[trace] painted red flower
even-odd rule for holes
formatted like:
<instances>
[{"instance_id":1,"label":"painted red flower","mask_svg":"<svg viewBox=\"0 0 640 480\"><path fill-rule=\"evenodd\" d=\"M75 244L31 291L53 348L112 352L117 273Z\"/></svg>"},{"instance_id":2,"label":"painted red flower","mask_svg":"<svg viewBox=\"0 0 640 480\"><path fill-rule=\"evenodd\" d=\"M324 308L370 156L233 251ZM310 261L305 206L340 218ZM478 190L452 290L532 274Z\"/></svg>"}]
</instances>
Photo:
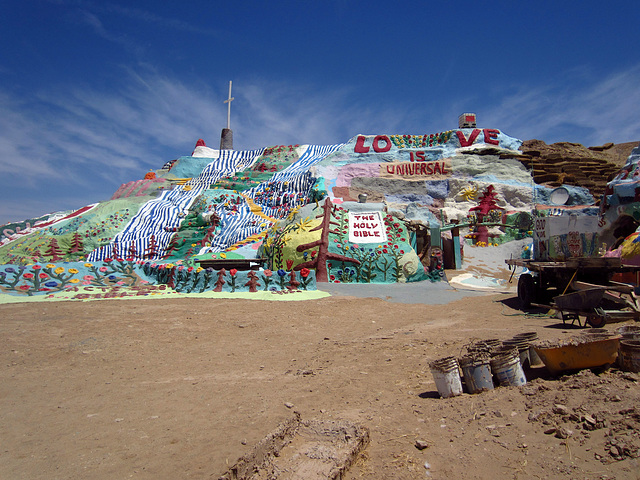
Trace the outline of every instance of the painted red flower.
<instances>
[{"instance_id":1,"label":"painted red flower","mask_svg":"<svg viewBox=\"0 0 640 480\"><path fill-rule=\"evenodd\" d=\"M271 270L267 269L265 270L264 271L264 275L267 277L271 277L273 273Z\"/></svg>"},{"instance_id":2,"label":"painted red flower","mask_svg":"<svg viewBox=\"0 0 640 480\"><path fill-rule=\"evenodd\" d=\"M237 269L230 269L229 273L230 273L231 276L235 276L237 273Z\"/></svg>"},{"instance_id":3,"label":"painted red flower","mask_svg":"<svg viewBox=\"0 0 640 480\"><path fill-rule=\"evenodd\" d=\"M310 270L307 268L302 268L300 271L300 273L301 277L305 278L310 274Z\"/></svg>"},{"instance_id":4,"label":"painted red flower","mask_svg":"<svg viewBox=\"0 0 640 480\"><path fill-rule=\"evenodd\" d=\"M286 262L287 268L287 270L291 270L293 266L293 262L294 263L292 259L288 259Z\"/></svg>"},{"instance_id":5,"label":"painted red flower","mask_svg":"<svg viewBox=\"0 0 640 480\"><path fill-rule=\"evenodd\" d=\"M23 278L28 279L30 279L34 277L35 276L31 273L25 273L23 276Z\"/></svg>"},{"instance_id":6,"label":"painted red flower","mask_svg":"<svg viewBox=\"0 0 640 480\"><path fill-rule=\"evenodd\" d=\"M39 276L39 278L43 279L48 278L48 275L45 273L40 273Z\"/></svg>"}]
</instances>

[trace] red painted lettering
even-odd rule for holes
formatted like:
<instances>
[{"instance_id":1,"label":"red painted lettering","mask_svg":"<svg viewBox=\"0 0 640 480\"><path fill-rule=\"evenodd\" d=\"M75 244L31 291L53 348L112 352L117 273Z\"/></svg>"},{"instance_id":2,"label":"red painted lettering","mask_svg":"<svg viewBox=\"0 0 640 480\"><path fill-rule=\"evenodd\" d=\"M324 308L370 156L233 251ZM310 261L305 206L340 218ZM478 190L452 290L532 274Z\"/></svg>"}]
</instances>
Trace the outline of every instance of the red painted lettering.
<instances>
[{"instance_id":1,"label":"red painted lettering","mask_svg":"<svg viewBox=\"0 0 640 480\"><path fill-rule=\"evenodd\" d=\"M478 129L474 129L470 135L468 139L467 139L462 131L458 130L456 133L460 142L461 147L465 147L469 146L473 144L477 138L480 132L480 130Z\"/></svg>"},{"instance_id":2,"label":"red painted lettering","mask_svg":"<svg viewBox=\"0 0 640 480\"><path fill-rule=\"evenodd\" d=\"M425 175L426 173L426 168L427 164L423 163L420 166L420 173L421 175Z\"/></svg>"},{"instance_id":3,"label":"red painted lettering","mask_svg":"<svg viewBox=\"0 0 640 480\"><path fill-rule=\"evenodd\" d=\"M385 135L379 135L374 138L373 143L373 147L375 152L382 153L386 152L390 150L392 144L389 138ZM380 147L380 141L384 141L385 142L385 146L384 147Z\"/></svg>"},{"instance_id":4,"label":"red painted lettering","mask_svg":"<svg viewBox=\"0 0 640 480\"><path fill-rule=\"evenodd\" d=\"M426 166L427 170L427 174L431 175L432 173L433 175L433 162L428 162Z\"/></svg>"},{"instance_id":5,"label":"red painted lettering","mask_svg":"<svg viewBox=\"0 0 640 480\"><path fill-rule=\"evenodd\" d=\"M496 145L499 145L499 140L498 142L497 137L499 133L499 131L494 129L483 129L484 139L485 143Z\"/></svg>"},{"instance_id":6,"label":"red painted lettering","mask_svg":"<svg viewBox=\"0 0 640 480\"><path fill-rule=\"evenodd\" d=\"M416 153L416 157L417 161L425 161L425 152L423 151L417 151Z\"/></svg>"},{"instance_id":7,"label":"red painted lettering","mask_svg":"<svg viewBox=\"0 0 640 480\"><path fill-rule=\"evenodd\" d=\"M393 165L387 165L387 173L392 174L394 174L395 168L395 166Z\"/></svg>"},{"instance_id":8,"label":"red painted lettering","mask_svg":"<svg viewBox=\"0 0 640 480\"><path fill-rule=\"evenodd\" d=\"M364 143L366 139L364 136L358 136L354 150L355 153L368 153L370 148L369 147L364 145Z\"/></svg>"},{"instance_id":9,"label":"red painted lettering","mask_svg":"<svg viewBox=\"0 0 640 480\"><path fill-rule=\"evenodd\" d=\"M412 150L410 153L410 161L413 162L414 160L414 153Z\"/></svg>"},{"instance_id":10,"label":"red painted lettering","mask_svg":"<svg viewBox=\"0 0 640 480\"><path fill-rule=\"evenodd\" d=\"M449 173L446 170L446 164L447 163L443 162L442 163L441 171L443 175L445 175Z\"/></svg>"},{"instance_id":11,"label":"red painted lettering","mask_svg":"<svg viewBox=\"0 0 640 480\"><path fill-rule=\"evenodd\" d=\"M440 167L440 162L435 162L434 170L434 174L442 173Z\"/></svg>"}]
</instances>

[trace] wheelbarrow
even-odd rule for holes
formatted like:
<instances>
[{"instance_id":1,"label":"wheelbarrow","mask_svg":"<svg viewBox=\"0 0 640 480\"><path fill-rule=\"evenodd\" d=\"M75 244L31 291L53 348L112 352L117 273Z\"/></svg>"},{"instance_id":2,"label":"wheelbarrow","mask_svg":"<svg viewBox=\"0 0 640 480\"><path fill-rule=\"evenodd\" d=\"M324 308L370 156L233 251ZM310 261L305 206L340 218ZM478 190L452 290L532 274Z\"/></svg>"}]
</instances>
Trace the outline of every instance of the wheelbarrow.
<instances>
[{"instance_id":1,"label":"wheelbarrow","mask_svg":"<svg viewBox=\"0 0 640 480\"><path fill-rule=\"evenodd\" d=\"M580 320L580 316L585 317L585 323L595 328L603 327L608 322L618 322L631 319L637 320L640 314L635 304L625 300L611 291L616 287L608 286L593 286L587 289L587 284L576 284L583 289L554 297L552 307L558 311L564 324L568 319L573 323L577 321L579 326L583 326ZM632 310L606 310L603 305L607 302L623 307L629 308ZM622 291L622 286L617 288Z\"/></svg>"},{"instance_id":2,"label":"wheelbarrow","mask_svg":"<svg viewBox=\"0 0 640 480\"><path fill-rule=\"evenodd\" d=\"M570 319L572 324L577 321L579 326L583 326L580 320L581 315L587 318L584 321L596 329L605 325L606 321L604 317L598 309L601 304L604 297L605 290L601 288L589 288L591 289L580 290L557 296L553 298L553 306L559 313L563 323Z\"/></svg>"}]
</instances>

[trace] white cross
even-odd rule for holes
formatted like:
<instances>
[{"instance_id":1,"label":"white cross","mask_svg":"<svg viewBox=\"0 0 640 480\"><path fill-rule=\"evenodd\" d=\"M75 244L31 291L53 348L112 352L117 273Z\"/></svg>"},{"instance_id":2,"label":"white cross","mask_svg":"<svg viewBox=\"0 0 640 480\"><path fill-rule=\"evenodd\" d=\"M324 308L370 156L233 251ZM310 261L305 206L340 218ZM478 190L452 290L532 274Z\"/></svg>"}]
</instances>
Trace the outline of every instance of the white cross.
<instances>
[{"instance_id":1,"label":"white cross","mask_svg":"<svg viewBox=\"0 0 640 480\"><path fill-rule=\"evenodd\" d=\"M229 84L229 92L228 99L223 102L228 104L228 110L227 125L227 129L230 129L230 111L231 103L234 99L234 97L231 97L232 85L232 81L230 81Z\"/></svg>"}]
</instances>

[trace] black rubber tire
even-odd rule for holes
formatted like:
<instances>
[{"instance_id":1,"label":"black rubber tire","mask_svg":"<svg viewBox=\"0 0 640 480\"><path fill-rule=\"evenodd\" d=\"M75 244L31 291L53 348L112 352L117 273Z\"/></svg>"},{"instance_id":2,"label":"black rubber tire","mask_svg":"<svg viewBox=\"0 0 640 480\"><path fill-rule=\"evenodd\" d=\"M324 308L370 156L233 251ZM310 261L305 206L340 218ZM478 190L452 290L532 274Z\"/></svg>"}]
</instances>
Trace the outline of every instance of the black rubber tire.
<instances>
[{"instance_id":1,"label":"black rubber tire","mask_svg":"<svg viewBox=\"0 0 640 480\"><path fill-rule=\"evenodd\" d=\"M522 308L526 308L530 307L532 302L535 302L535 283L532 274L521 274L518 281L517 292L520 303Z\"/></svg>"}]
</instances>

